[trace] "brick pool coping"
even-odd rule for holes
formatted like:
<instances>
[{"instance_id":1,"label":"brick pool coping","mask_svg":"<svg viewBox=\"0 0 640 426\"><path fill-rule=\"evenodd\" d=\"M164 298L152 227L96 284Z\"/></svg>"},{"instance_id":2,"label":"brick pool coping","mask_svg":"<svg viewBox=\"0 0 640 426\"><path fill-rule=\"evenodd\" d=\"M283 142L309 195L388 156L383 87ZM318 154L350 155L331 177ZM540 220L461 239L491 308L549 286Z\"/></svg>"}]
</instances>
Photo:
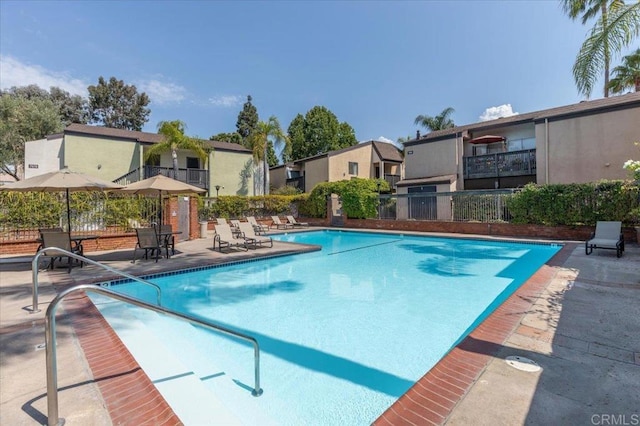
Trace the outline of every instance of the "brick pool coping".
<instances>
[{"instance_id":1,"label":"brick pool coping","mask_svg":"<svg viewBox=\"0 0 640 426\"><path fill-rule=\"evenodd\" d=\"M443 424L477 379L500 347L514 331L528 311L556 273L555 267L563 265L578 244L567 244L460 343L446 355L375 421L373 425ZM65 311L70 314L71 321L92 373L114 424L131 425L178 425L183 424L138 364L122 342L87 296L79 296L65 301Z\"/></svg>"}]
</instances>

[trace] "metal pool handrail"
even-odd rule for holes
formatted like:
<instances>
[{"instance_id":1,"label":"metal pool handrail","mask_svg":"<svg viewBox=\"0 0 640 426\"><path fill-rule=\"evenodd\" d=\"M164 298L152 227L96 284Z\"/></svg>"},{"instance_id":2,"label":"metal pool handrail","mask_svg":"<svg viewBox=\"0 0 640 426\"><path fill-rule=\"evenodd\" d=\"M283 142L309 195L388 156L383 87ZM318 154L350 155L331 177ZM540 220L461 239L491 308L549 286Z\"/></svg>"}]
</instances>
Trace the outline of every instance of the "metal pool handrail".
<instances>
[{"instance_id":1,"label":"metal pool handrail","mask_svg":"<svg viewBox=\"0 0 640 426\"><path fill-rule=\"evenodd\" d=\"M45 319L46 368L47 384L47 404L48 426L55 426L62 424L58 416L57 362L56 357L56 322L55 313L59 302L69 294L84 291L93 292L160 313L198 325L214 331L233 336L252 343L254 350L254 366L255 382L252 395L258 397L264 392L260 387L260 351L258 342L255 338L212 323L158 306L103 288L87 284L82 284L63 291L52 300L46 312Z\"/></svg>"},{"instance_id":2,"label":"metal pool handrail","mask_svg":"<svg viewBox=\"0 0 640 426\"><path fill-rule=\"evenodd\" d=\"M38 266L39 258L46 252L52 252L62 254L92 265L98 266L110 272L141 283L147 285L154 287L157 293L157 304L161 306L161 290L159 286L151 282L112 268L108 266L72 252L56 247L48 247L42 249L37 252L32 261L33 300L31 314L36 313L41 311L38 308L38 276L39 270Z\"/></svg>"}]
</instances>

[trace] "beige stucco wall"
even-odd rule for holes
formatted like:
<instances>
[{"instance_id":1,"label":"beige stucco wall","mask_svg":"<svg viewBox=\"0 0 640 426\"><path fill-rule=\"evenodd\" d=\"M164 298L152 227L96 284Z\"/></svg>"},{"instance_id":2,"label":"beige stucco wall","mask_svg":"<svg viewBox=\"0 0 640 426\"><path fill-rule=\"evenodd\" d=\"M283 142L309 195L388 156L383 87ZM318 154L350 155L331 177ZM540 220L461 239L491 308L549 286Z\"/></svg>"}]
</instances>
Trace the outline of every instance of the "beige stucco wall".
<instances>
[{"instance_id":1,"label":"beige stucco wall","mask_svg":"<svg viewBox=\"0 0 640 426\"><path fill-rule=\"evenodd\" d=\"M547 131L545 122L536 124L535 129L536 139L537 183L580 183L597 181L603 179L612 180L629 178L622 166L625 161L632 158L638 158L639 152L633 142L640 141L640 108L629 109L548 122L548 144L546 139ZM548 180L547 177L547 158L548 160ZM549 148L547 157L547 144Z\"/></svg>"},{"instance_id":2,"label":"beige stucco wall","mask_svg":"<svg viewBox=\"0 0 640 426\"><path fill-rule=\"evenodd\" d=\"M24 179L55 171L60 170L62 166L62 137L54 139L44 139L26 142L25 144Z\"/></svg>"},{"instance_id":3,"label":"beige stucco wall","mask_svg":"<svg viewBox=\"0 0 640 426\"><path fill-rule=\"evenodd\" d=\"M331 182L350 179L354 177L365 178L370 178L372 175L372 148L371 144L364 144L343 152L329 155L329 181ZM349 162L353 162L358 163L358 171L357 175L349 174Z\"/></svg>"},{"instance_id":4,"label":"beige stucco wall","mask_svg":"<svg viewBox=\"0 0 640 426\"><path fill-rule=\"evenodd\" d=\"M457 150L456 151L457 138L453 138L415 145L405 147L405 154L404 158L405 166L405 174L404 179L410 179L457 174L458 163L456 158Z\"/></svg>"},{"instance_id":5,"label":"beige stucco wall","mask_svg":"<svg viewBox=\"0 0 640 426\"><path fill-rule=\"evenodd\" d=\"M217 151L211 152L209 161L210 179L210 185L209 196L216 196L215 186L218 185L225 188L219 190L219 195L241 195L250 196L254 195L254 180L253 171L254 167L252 155L250 153L246 153L223 151Z\"/></svg>"},{"instance_id":6,"label":"beige stucco wall","mask_svg":"<svg viewBox=\"0 0 640 426\"><path fill-rule=\"evenodd\" d=\"M65 135L63 145L63 165L74 171L88 174L109 181L116 179L141 165L141 157L138 143L134 141L117 140L92 136Z\"/></svg>"},{"instance_id":7,"label":"beige stucco wall","mask_svg":"<svg viewBox=\"0 0 640 426\"><path fill-rule=\"evenodd\" d=\"M321 182L325 182L328 181L328 160L326 156L311 160L305 162L304 168L305 180L305 192L311 192L314 186Z\"/></svg>"}]
</instances>

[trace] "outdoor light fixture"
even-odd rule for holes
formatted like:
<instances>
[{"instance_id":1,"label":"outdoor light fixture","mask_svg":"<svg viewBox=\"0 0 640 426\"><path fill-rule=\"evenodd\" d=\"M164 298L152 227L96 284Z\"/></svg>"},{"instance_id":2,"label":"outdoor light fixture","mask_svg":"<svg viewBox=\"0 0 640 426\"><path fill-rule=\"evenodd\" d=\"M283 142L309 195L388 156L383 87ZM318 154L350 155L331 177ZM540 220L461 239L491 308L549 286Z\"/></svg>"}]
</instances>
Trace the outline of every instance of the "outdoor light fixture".
<instances>
[{"instance_id":1,"label":"outdoor light fixture","mask_svg":"<svg viewBox=\"0 0 640 426\"><path fill-rule=\"evenodd\" d=\"M215 185L216 193L216 197L218 197L218 193L221 188L224 189L224 187L219 185Z\"/></svg>"}]
</instances>

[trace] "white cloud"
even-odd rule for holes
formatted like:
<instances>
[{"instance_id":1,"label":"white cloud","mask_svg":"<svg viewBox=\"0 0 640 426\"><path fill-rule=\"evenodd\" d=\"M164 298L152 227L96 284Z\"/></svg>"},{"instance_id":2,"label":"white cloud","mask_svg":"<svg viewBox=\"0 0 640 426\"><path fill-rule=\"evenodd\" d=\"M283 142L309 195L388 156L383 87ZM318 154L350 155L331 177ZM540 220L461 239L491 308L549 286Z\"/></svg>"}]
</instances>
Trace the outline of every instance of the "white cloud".
<instances>
[{"instance_id":1,"label":"white cloud","mask_svg":"<svg viewBox=\"0 0 640 426\"><path fill-rule=\"evenodd\" d=\"M34 84L45 90L49 90L53 86L58 87L68 92L73 95L87 96L87 91L88 83L79 79L73 78L65 72L58 72L46 69L38 65L32 65L24 63L13 57L4 55L0 55L0 74L2 77L0 80L0 88L7 89L14 86L19 87Z\"/></svg>"},{"instance_id":2,"label":"white cloud","mask_svg":"<svg viewBox=\"0 0 640 426\"><path fill-rule=\"evenodd\" d=\"M222 95L209 98L209 102L213 105L227 108L242 105L244 97L240 95Z\"/></svg>"},{"instance_id":3,"label":"white cloud","mask_svg":"<svg viewBox=\"0 0 640 426\"><path fill-rule=\"evenodd\" d=\"M164 105L174 103L179 103L186 98L187 90L183 87L174 83L164 82L154 79L140 82L136 85L140 92L145 92L151 100L151 102L160 105Z\"/></svg>"},{"instance_id":4,"label":"white cloud","mask_svg":"<svg viewBox=\"0 0 640 426\"><path fill-rule=\"evenodd\" d=\"M518 112L513 112L511 104L503 104L503 105L492 107L487 108L482 114L479 118L480 121L487 121L495 119L507 117L519 114Z\"/></svg>"}]
</instances>

